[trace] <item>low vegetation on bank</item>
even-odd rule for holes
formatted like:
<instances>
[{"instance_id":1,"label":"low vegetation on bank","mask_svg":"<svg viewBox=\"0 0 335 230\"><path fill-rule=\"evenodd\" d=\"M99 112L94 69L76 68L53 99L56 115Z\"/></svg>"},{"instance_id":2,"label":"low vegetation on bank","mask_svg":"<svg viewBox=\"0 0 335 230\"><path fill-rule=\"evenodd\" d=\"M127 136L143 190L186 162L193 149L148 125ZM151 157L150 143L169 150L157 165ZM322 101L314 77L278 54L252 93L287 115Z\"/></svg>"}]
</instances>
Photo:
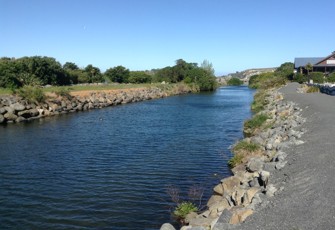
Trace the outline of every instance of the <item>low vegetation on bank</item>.
<instances>
[{"instance_id":1,"label":"low vegetation on bank","mask_svg":"<svg viewBox=\"0 0 335 230\"><path fill-rule=\"evenodd\" d=\"M252 103L251 108L254 113L254 116L248 120L244 121L244 137L251 137L269 128L272 124L267 122L272 116L263 112L268 103L267 97L269 96L268 90L273 88L277 88L284 85L294 77L293 73L294 67L293 63L284 63L272 73L263 73L259 75L255 75L251 77L249 83L250 88L258 89L254 96L254 100ZM259 154L259 149L256 144L243 141L239 141L233 148L232 151L234 155L229 161L227 165L232 168L246 161L247 158Z\"/></svg>"},{"instance_id":2,"label":"low vegetation on bank","mask_svg":"<svg viewBox=\"0 0 335 230\"><path fill-rule=\"evenodd\" d=\"M261 149L259 145L257 144L245 141L240 141L233 147L232 151L234 152L234 156L228 161L228 164L230 168L233 168L242 163L245 163L246 158L249 157L257 155L261 155Z\"/></svg>"},{"instance_id":3,"label":"low vegetation on bank","mask_svg":"<svg viewBox=\"0 0 335 230\"><path fill-rule=\"evenodd\" d=\"M323 73L315 72L311 72L307 74L299 74L301 73L294 74L294 64L288 62L283 64L272 73L264 73L252 76L249 82L249 87L257 90L254 96L254 100L252 103L251 108L254 113L254 117L244 122L244 133L245 137L251 137L269 128L272 124L267 121L271 119L272 115L263 112L265 108L269 103L267 99L269 95L269 90L283 86L290 81L294 81L300 83L306 82L311 79L314 83L335 82L335 73L331 73L326 79ZM243 158L247 157L247 155L252 155L257 149L252 150L249 145L243 142L238 142L232 150L234 154L233 158L229 162L229 167L235 167L238 163L244 162ZM302 91L309 93L320 92L318 87L304 85ZM248 154L240 154L240 150L244 148ZM285 119L286 113L281 116Z\"/></svg>"},{"instance_id":4,"label":"low vegetation on bank","mask_svg":"<svg viewBox=\"0 0 335 230\"><path fill-rule=\"evenodd\" d=\"M194 203L190 202L183 202L178 204L173 213L178 219L185 219L187 215L188 214L192 212L197 212L198 210Z\"/></svg>"},{"instance_id":5,"label":"low vegetation on bank","mask_svg":"<svg viewBox=\"0 0 335 230\"><path fill-rule=\"evenodd\" d=\"M268 114L260 113L258 113L250 119L244 122L244 133L245 137L249 137L254 135L255 134L260 130L264 128L264 125L266 122L270 117Z\"/></svg>"},{"instance_id":6,"label":"low vegetation on bank","mask_svg":"<svg viewBox=\"0 0 335 230\"><path fill-rule=\"evenodd\" d=\"M264 108L268 103L268 101L266 99L267 95L267 91L265 90L258 90L255 94L254 96L254 100L251 105L251 110L255 113L257 113L263 110L264 110Z\"/></svg>"},{"instance_id":7,"label":"low vegetation on bank","mask_svg":"<svg viewBox=\"0 0 335 230\"><path fill-rule=\"evenodd\" d=\"M15 94L26 100L27 100L28 103L35 103L37 104L45 101L46 97L46 96L42 89L40 88L35 87L31 86L25 86L23 87L22 87L13 91L14 93Z\"/></svg>"},{"instance_id":8,"label":"low vegetation on bank","mask_svg":"<svg viewBox=\"0 0 335 230\"><path fill-rule=\"evenodd\" d=\"M251 108L254 113L254 117L244 122L244 136L248 138L256 135L269 129L274 124L270 122L273 118L273 114L271 114L264 112L265 108L270 105L268 99L271 90L282 86L291 81L302 83L307 82L312 79L314 83L322 83L326 82L335 83L335 71L327 76L323 73L317 72L309 72L305 74L298 73L294 74L294 64L288 62L283 64L272 73L264 73L252 76L249 82L249 87L257 90L254 96L254 100L252 103ZM234 167L240 163L245 162L245 158L249 157L256 153L259 150L250 148L251 143L245 143L245 141L241 141L236 144L232 151L234 155L232 159L228 163L230 167ZM315 93L320 91L319 87L303 85L300 91L307 93ZM278 114L281 119L285 120L289 114L288 115L285 111ZM283 98L275 98L275 100L279 100ZM245 152L245 154L241 154L241 150Z\"/></svg>"}]
</instances>

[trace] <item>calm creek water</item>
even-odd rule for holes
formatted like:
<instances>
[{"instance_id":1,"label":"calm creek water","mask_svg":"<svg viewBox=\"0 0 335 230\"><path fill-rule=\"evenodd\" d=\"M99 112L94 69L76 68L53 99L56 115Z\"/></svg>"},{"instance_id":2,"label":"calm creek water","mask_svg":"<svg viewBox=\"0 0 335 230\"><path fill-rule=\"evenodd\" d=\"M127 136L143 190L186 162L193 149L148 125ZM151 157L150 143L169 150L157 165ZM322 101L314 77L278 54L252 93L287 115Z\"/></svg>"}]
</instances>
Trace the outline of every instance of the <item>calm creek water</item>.
<instances>
[{"instance_id":1,"label":"calm creek water","mask_svg":"<svg viewBox=\"0 0 335 230\"><path fill-rule=\"evenodd\" d=\"M195 185L204 188L204 205L212 192L212 188L221 178L231 174L226 162L231 156L229 146L242 137L243 121L251 116L250 105L254 92L246 87L223 87L212 93L207 93L184 95L85 112L42 119L28 123L0 126L0 229L159 229L160 225L166 222L171 222L170 209L173 204L167 192L169 186L178 187L182 198L187 196L187 191Z\"/></svg>"}]
</instances>

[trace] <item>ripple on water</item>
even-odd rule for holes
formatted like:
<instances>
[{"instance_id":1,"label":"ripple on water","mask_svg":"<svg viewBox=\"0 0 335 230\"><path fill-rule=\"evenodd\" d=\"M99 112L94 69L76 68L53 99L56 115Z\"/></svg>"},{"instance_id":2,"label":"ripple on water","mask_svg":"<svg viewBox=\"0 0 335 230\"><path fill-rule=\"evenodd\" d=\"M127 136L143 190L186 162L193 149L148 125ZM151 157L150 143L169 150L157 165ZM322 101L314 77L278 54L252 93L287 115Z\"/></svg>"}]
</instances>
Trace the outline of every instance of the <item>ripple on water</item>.
<instances>
[{"instance_id":1,"label":"ripple on water","mask_svg":"<svg viewBox=\"0 0 335 230\"><path fill-rule=\"evenodd\" d=\"M226 164L231 155L227 148L242 136L243 121L251 115L249 108L254 92L245 87L224 87L213 93L186 95L138 103L92 111L49 118L20 125L11 125L0 127L0 226L4 229L19 229L23 227L29 229L157 229L162 223L170 221L170 209L172 204L166 191L168 186L175 186L180 189L181 197L185 197L189 188L195 185L206 188L204 195L205 200L211 195L211 188L221 177L231 174Z\"/></svg>"}]
</instances>

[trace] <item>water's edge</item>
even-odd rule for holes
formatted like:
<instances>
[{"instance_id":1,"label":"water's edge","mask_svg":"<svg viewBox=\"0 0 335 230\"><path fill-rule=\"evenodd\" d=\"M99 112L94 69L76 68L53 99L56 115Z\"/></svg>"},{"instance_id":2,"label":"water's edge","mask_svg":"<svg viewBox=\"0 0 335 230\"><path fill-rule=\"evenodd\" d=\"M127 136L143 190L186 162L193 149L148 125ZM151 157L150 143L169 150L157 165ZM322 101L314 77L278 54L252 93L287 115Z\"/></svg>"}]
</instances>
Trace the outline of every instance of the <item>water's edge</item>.
<instances>
[{"instance_id":1,"label":"water's edge","mask_svg":"<svg viewBox=\"0 0 335 230\"><path fill-rule=\"evenodd\" d=\"M285 149L295 145L300 145L304 143L300 139L306 131L301 125L307 120L301 116L302 110L294 103L290 101L285 101L281 92L277 89L271 89L267 91L268 95L266 99L269 102L261 113L270 115L267 121L269 127L264 129L249 137L242 139L243 142L258 145L260 149L258 152L248 153L250 156L245 157L245 160L232 169L233 176L223 178L220 183L213 188L213 194L207 203L207 210L199 214L195 213L189 214L185 220L188 226L184 226L180 229L212 229L216 230L225 229L234 229L242 223L257 210L264 208L267 204L267 200L281 192L284 188L284 183L275 183L271 176L276 173L276 170L281 170L287 164ZM173 226L168 223L162 225L161 229L166 230L176 230Z\"/></svg>"},{"instance_id":2,"label":"water's edge","mask_svg":"<svg viewBox=\"0 0 335 230\"><path fill-rule=\"evenodd\" d=\"M32 103L23 98L12 95L0 96L0 124L15 123L37 119L44 117L89 110L137 102L171 96L196 92L196 90L188 85L180 84L168 85L160 87L135 88L120 90L99 90L91 92L85 94L81 93L72 95L61 96L53 95L46 100L40 103L36 102Z\"/></svg>"}]
</instances>

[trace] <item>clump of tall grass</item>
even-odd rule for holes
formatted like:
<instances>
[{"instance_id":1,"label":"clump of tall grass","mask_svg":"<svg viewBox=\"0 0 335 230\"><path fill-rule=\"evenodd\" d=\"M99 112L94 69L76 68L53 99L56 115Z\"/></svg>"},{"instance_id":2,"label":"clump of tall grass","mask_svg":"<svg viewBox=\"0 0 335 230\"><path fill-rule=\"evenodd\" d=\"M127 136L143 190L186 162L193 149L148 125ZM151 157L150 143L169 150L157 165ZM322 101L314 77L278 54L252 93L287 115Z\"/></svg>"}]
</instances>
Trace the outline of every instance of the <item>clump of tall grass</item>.
<instances>
[{"instance_id":1,"label":"clump of tall grass","mask_svg":"<svg viewBox=\"0 0 335 230\"><path fill-rule=\"evenodd\" d=\"M183 202L179 204L178 204L173 213L174 215L175 216L180 219L185 219L187 215L188 214L192 212L197 212L198 210L198 209L194 203L190 202Z\"/></svg>"},{"instance_id":2,"label":"clump of tall grass","mask_svg":"<svg viewBox=\"0 0 335 230\"><path fill-rule=\"evenodd\" d=\"M46 97L43 91L40 87L28 86L24 86L20 88L15 90L14 89L14 93L26 100L30 103L39 103L45 101Z\"/></svg>"},{"instance_id":3,"label":"clump of tall grass","mask_svg":"<svg viewBox=\"0 0 335 230\"><path fill-rule=\"evenodd\" d=\"M269 116L267 114L261 113L259 114L257 114L250 119L245 122L244 125L246 128L255 129L260 127L265 123L268 118L269 120Z\"/></svg>"},{"instance_id":4,"label":"clump of tall grass","mask_svg":"<svg viewBox=\"0 0 335 230\"><path fill-rule=\"evenodd\" d=\"M306 93L316 93L320 92L320 91L319 87L313 86L308 86L307 91L306 89Z\"/></svg>"},{"instance_id":5,"label":"clump of tall grass","mask_svg":"<svg viewBox=\"0 0 335 230\"><path fill-rule=\"evenodd\" d=\"M243 151L244 152L251 153L260 149L260 146L258 144L250 142L245 141L241 141L237 143L233 148L233 152L236 153Z\"/></svg>"},{"instance_id":6,"label":"clump of tall grass","mask_svg":"<svg viewBox=\"0 0 335 230\"><path fill-rule=\"evenodd\" d=\"M268 96L266 91L264 90L260 90L254 95L254 99L252 103L251 108L253 112L257 113L263 110L264 110L265 106L268 104L268 100L265 98Z\"/></svg>"},{"instance_id":7,"label":"clump of tall grass","mask_svg":"<svg viewBox=\"0 0 335 230\"><path fill-rule=\"evenodd\" d=\"M171 198L171 200L175 205L172 212L173 216L177 219L177 221L183 225L185 224L185 219L188 214L192 212L198 212L202 207L202 200L204 192L204 188L203 187L198 185L194 185L189 189L188 194L188 199L187 197L185 201L185 196L182 201L181 199L180 192L179 188L176 187L171 185L167 187L167 192L168 194Z\"/></svg>"},{"instance_id":8,"label":"clump of tall grass","mask_svg":"<svg viewBox=\"0 0 335 230\"><path fill-rule=\"evenodd\" d=\"M244 162L245 162L246 157L250 156L259 155L260 155L261 148L260 145L242 140L243 141L238 142L233 148L232 151L234 154L234 155L228 162L229 167L232 168Z\"/></svg>"},{"instance_id":9,"label":"clump of tall grass","mask_svg":"<svg viewBox=\"0 0 335 230\"><path fill-rule=\"evenodd\" d=\"M234 154L234 155L228 162L228 166L231 168L233 168L242 163L243 163L244 156L240 154Z\"/></svg>"}]
</instances>

